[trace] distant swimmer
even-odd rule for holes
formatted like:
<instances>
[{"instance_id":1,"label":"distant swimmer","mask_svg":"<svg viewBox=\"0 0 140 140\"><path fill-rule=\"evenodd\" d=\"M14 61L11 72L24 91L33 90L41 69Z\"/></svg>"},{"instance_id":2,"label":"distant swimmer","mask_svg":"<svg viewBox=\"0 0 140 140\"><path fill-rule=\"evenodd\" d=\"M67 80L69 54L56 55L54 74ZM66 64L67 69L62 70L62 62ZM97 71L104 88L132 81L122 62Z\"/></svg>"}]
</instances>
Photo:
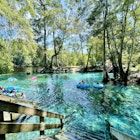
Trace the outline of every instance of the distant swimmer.
<instances>
[{"instance_id":1,"label":"distant swimmer","mask_svg":"<svg viewBox=\"0 0 140 140\"><path fill-rule=\"evenodd\" d=\"M26 96L24 92L22 92L20 96L20 98L23 98L21 99L26 98Z\"/></svg>"}]
</instances>

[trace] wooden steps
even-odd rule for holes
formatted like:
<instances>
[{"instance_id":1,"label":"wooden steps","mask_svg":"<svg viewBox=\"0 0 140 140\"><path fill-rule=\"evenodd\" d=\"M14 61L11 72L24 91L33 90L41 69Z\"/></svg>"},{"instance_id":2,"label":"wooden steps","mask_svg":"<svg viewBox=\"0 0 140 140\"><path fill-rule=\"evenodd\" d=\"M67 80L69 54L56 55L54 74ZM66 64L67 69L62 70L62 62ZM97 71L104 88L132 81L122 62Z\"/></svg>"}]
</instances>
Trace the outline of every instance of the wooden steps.
<instances>
[{"instance_id":1,"label":"wooden steps","mask_svg":"<svg viewBox=\"0 0 140 140\"><path fill-rule=\"evenodd\" d=\"M42 137L34 139L31 140L106 140L105 137L104 133L99 131L96 132L87 130L77 126L78 127L72 127L69 129L65 129L63 128L58 134L51 136Z\"/></svg>"}]
</instances>

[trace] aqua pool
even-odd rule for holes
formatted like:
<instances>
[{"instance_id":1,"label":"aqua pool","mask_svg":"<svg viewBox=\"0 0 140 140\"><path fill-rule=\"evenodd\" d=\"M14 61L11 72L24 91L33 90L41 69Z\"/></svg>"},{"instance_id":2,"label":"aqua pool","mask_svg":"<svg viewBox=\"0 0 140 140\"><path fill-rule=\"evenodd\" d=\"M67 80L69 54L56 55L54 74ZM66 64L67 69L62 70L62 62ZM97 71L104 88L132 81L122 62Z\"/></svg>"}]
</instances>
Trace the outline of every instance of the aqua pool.
<instances>
[{"instance_id":1,"label":"aqua pool","mask_svg":"<svg viewBox=\"0 0 140 140\"><path fill-rule=\"evenodd\" d=\"M89 129L94 130L105 129L105 119L108 119L113 126L118 129L130 135L140 138L140 87L136 86L137 87L131 86L123 87L119 85L114 86L109 84L105 85L104 89L98 90L92 87L88 90L84 90L76 88L76 84L83 80L87 83L91 85L95 82L102 82L102 73L65 73L63 74L47 74L27 75L23 74L13 75L0 75L0 85L5 87L10 86L19 86L26 94L26 98L31 101L39 102L39 108L45 110L54 112L66 115L73 114L70 119L69 125L80 125ZM12 134L7 135L7 140L28 140L35 137L39 137L39 132L30 132L26 133ZM37 122L40 120L36 117L32 117L26 122ZM10 77L15 77L18 81L10 81L6 80ZM46 131L46 134L50 134L55 132L55 130L50 131ZM37 80L33 81L30 79L34 76L37 76ZM51 121L46 119L46 122ZM56 120L51 120L53 122Z\"/></svg>"}]
</instances>

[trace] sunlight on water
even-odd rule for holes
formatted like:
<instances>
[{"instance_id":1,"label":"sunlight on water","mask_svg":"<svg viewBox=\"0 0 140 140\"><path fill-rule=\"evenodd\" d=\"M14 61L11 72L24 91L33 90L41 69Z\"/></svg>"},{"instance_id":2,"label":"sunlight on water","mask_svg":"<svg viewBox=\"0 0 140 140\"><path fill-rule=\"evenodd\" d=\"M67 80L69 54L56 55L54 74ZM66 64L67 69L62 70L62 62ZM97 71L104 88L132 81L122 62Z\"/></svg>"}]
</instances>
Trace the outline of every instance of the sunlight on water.
<instances>
[{"instance_id":1,"label":"sunlight on water","mask_svg":"<svg viewBox=\"0 0 140 140\"><path fill-rule=\"evenodd\" d=\"M140 138L140 87L136 87L132 86L124 87L117 85L118 86L113 86L109 84L104 87L103 89L99 90L93 88L93 82L102 82L102 73L66 73L62 74L49 74L27 75L23 74L15 75L0 75L0 85L5 87L10 86L19 86L26 94L26 98L31 101L39 102L39 108L44 110L62 114L65 115L70 115L67 120L69 124L65 126L82 126L87 128L91 130L105 130L105 119L109 120L112 126L130 135ZM28 139L39 137L39 132L30 132L15 134L7 134L7 140L30 140ZM76 84L83 80L92 86L88 90L84 90L76 88ZM29 119L25 122L34 123L39 123L39 117L32 117ZM45 123L59 123L59 119L51 119L45 118ZM45 133L47 135L52 134L58 132L58 130L46 130ZM7 80L10 77L15 77L18 81L11 82ZM35 76L38 80L32 80L30 79Z\"/></svg>"}]
</instances>

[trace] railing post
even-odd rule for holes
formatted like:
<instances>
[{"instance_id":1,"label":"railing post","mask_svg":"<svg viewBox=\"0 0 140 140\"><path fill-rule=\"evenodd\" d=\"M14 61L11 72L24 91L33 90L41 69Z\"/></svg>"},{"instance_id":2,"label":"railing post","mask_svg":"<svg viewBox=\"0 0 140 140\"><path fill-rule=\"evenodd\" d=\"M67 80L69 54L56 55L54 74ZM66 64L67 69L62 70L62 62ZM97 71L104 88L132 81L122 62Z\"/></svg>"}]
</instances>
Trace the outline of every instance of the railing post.
<instances>
[{"instance_id":1,"label":"railing post","mask_svg":"<svg viewBox=\"0 0 140 140\"><path fill-rule=\"evenodd\" d=\"M0 122L4 122L4 116L3 111L0 111Z\"/></svg>"},{"instance_id":2,"label":"railing post","mask_svg":"<svg viewBox=\"0 0 140 140\"><path fill-rule=\"evenodd\" d=\"M106 124L106 140L110 140L111 137L110 132L110 124L108 120L105 120Z\"/></svg>"},{"instance_id":3,"label":"railing post","mask_svg":"<svg viewBox=\"0 0 140 140\"><path fill-rule=\"evenodd\" d=\"M43 123L44 121L44 117L40 117L40 123ZM40 132L40 136L44 135L44 130L43 130L41 131Z\"/></svg>"},{"instance_id":4,"label":"railing post","mask_svg":"<svg viewBox=\"0 0 140 140\"><path fill-rule=\"evenodd\" d=\"M0 140L6 140L5 136L6 138L6 136L7 135L4 134L0 135Z\"/></svg>"},{"instance_id":5,"label":"railing post","mask_svg":"<svg viewBox=\"0 0 140 140\"><path fill-rule=\"evenodd\" d=\"M63 127L63 121L64 120L60 119L61 126L61 130Z\"/></svg>"},{"instance_id":6,"label":"railing post","mask_svg":"<svg viewBox=\"0 0 140 140\"><path fill-rule=\"evenodd\" d=\"M4 122L4 115L2 111L0 111L0 122ZM6 136L7 135L4 134L0 135L0 140L6 140Z\"/></svg>"}]
</instances>

